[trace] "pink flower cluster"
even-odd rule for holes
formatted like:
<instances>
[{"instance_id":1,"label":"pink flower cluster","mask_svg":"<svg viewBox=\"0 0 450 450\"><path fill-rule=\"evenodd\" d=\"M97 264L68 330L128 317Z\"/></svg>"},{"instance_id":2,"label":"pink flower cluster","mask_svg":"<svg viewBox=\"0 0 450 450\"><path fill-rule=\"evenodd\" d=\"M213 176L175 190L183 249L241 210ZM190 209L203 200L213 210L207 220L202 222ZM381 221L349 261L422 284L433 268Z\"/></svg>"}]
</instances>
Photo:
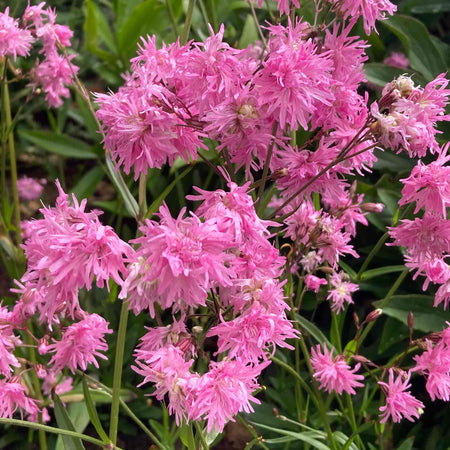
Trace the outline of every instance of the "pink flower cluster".
<instances>
[{"instance_id":1,"label":"pink flower cluster","mask_svg":"<svg viewBox=\"0 0 450 450\"><path fill-rule=\"evenodd\" d=\"M17 56L28 56L33 42L39 42L43 45L40 52L45 56L41 62L38 58L34 67L31 72L31 85L35 91L40 87L45 94L45 99L50 106L57 107L61 106L64 98L70 97L67 86L73 83L73 75L77 73L78 69L71 61L75 55L66 57L58 51L58 45L67 47L71 45L70 40L73 34L68 26L56 24L56 12L49 7L45 9L45 1L35 6L28 5L22 17L23 26L19 28L18 21L9 16L9 8L6 8L5 12L0 14L0 56L13 56L15 60Z\"/></svg>"},{"instance_id":2,"label":"pink flower cluster","mask_svg":"<svg viewBox=\"0 0 450 450\"><path fill-rule=\"evenodd\" d=\"M17 182L17 186L19 197L24 200L34 200L39 199L43 191L46 180L44 179L39 180L25 176L22 176Z\"/></svg>"},{"instance_id":3,"label":"pink flower cluster","mask_svg":"<svg viewBox=\"0 0 450 450\"><path fill-rule=\"evenodd\" d=\"M44 395L50 395L53 389L60 393L71 389L71 379L63 379L59 382L57 376L66 366L73 373L79 368L85 371L89 363L98 367L98 358L106 359L104 353L108 347L104 336L112 332L107 321L96 314L89 314L81 309L78 300L78 292L83 288L90 290L94 283L101 288L108 286L110 279L121 285L126 274L125 259L133 254L131 247L119 239L111 227L102 225L98 218L100 211L85 212L86 200L79 203L73 195L71 203L68 196L57 181L59 195L54 208L41 208L43 218L29 222L27 226L29 232L22 247L28 260L28 267L15 291L22 296L11 311L0 305L0 372L5 378L0 380L0 417L11 417L17 409L28 414L28 420L37 420L37 413L41 412L45 420L49 420L47 409L40 410L36 401L29 396L18 375L13 374L13 368L21 368L22 364L12 352L23 343L14 333L14 329L24 329L27 321L36 314L46 327L43 336L39 339L33 336L40 355L52 355L46 367L31 363L39 378L44 380L42 387ZM73 322L67 325L70 316Z\"/></svg>"},{"instance_id":4,"label":"pink flower cluster","mask_svg":"<svg viewBox=\"0 0 450 450\"><path fill-rule=\"evenodd\" d=\"M221 430L240 411L253 412L251 404L260 402L250 394L258 388L257 377L269 363L268 356L278 347L292 348L285 340L299 336L285 314L287 308L281 284L276 279L280 274L284 260L268 240L270 236L267 227L272 223L263 221L256 215L251 197L246 193L248 185L240 187L229 180L229 191L219 190L212 192L197 189L201 195L187 197L192 200L203 200L196 213L184 218L184 211L174 220L164 204L159 211L160 222L147 220L141 227L142 236L133 241L140 246L133 257L129 259L129 274L122 287L121 298L128 298L130 308L137 313L147 308L153 317L157 302L163 310L170 308L173 315L181 310L181 319L168 326L149 330L136 352L137 364L134 369L144 377L144 383L153 382L156 386L155 396L160 400L168 393L170 412L174 413L179 424L181 420L207 420L207 430ZM217 362L211 358L207 373L196 373L192 369L194 358L201 350L202 340L206 338L217 338ZM189 316L195 317L195 308L204 306L213 320L207 329L198 326L189 331L185 324Z\"/></svg>"},{"instance_id":5,"label":"pink flower cluster","mask_svg":"<svg viewBox=\"0 0 450 450\"><path fill-rule=\"evenodd\" d=\"M436 129L437 122L450 120L450 116L445 115L445 109L450 93L450 89L446 89L449 81L445 78L445 74L441 74L423 88L414 86L413 80L406 76L401 76L387 85L383 90L383 96L379 102L374 102L371 106L371 112L376 122L372 124L371 129L381 144L388 148L399 151L404 150L412 157L425 157L428 149L433 153L439 150L435 135L440 132Z\"/></svg>"},{"instance_id":6,"label":"pink flower cluster","mask_svg":"<svg viewBox=\"0 0 450 450\"><path fill-rule=\"evenodd\" d=\"M413 220L402 220L399 226L390 229L389 233L394 240L393 245L404 246L407 250L405 257L407 267L417 271L414 278L420 275L425 276L424 290L432 283L439 285L435 298L434 307L443 302L446 309L450 301L450 268L446 261L450 254L450 222L446 216L447 207L450 206L450 186L449 181L450 167L446 165L450 159L448 152L450 144L446 144L439 149L437 159L427 164L419 160L408 178L401 180L404 184L402 191L402 197L399 202L400 205L415 203L415 214L423 209L424 213L422 217L417 217Z\"/></svg>"}]
</instances>

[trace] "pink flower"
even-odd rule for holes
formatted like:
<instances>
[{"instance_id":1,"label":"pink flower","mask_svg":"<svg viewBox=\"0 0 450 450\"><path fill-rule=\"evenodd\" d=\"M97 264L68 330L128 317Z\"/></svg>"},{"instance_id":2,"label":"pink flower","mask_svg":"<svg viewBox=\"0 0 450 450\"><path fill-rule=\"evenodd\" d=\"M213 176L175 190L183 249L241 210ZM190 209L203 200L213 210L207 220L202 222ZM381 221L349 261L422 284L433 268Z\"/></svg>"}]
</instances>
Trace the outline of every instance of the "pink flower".
<instances>
[{"instance_id":1,"label":"pink flower","mask_svg":"<svg viewBox=\"0 0 450 450\"><path fill-rule=\"evenodd\" d=\"M314 370L314 377L320 384L320 388L326 390L329 394L334 390L340 395L344 391L350 394L356 394L355 387L361 387L364 385L358 381L363 380L364 376L355 373L359 370L360 364L358 363L352 370L347 363L345 355L339 355L334 358L324 343L323 352L320 345L317 345L315 349L311 347L311 363Z\"/></svg>"},{"instance_id":2,"label":"pink flower","mask_svg":"<svg viewBox=\"0 0 450 450\"><path fill-rule=\"evenodd\" d=\"M223 353L229 351L228 358L236 358L240 360L244 363L256 363L261 359L266 360L269 349L273 355L277 346L292 349L294 348L285 342L287 338L296 338L299 334L293 327L291 322L287 320L284 314L273 314L269 313L258 303L254 303L251 307L245 311L238 317L233 320L227 322L222 319L222 323L212 328L208 331L207 336L218 336L218 350L216 354Z\"/></svg>"},{"instance_id":3,"label":"pink flower","mask_svg":"<svg viewBox=\"0 0 450 450\"><path fill-rule=\"evenodd\" d=\"M410 176L406 179L401 180L404 184L402 191L402 197L398 205L403 205L412 202L416 202L416 207L414 213L416 213L423 207L429 211L446 216L446 207L450 205L450 167L443 165L450 160L450 156L445 155L450 144L447 144L437 160L426 165L419 161L417 165L413 169Z\"/></svg>"},{"instance_id":4,"label":"pink flower","mask_svg":"<svg viewBox=\"0 0 450 450\"><path fill-rule=\"evenodd\" d=\"M389 57L388 57L382 62L385 64L393 67L402 68L406 69L409 65L409 61L407 57L402 53L398 52L392 52Z\"/></svg>"},{"instance_id":5,"label":"pink flower","mask_svg":"<svg viewBox=\"0 0 450 450\"><path fill-rule=\"evenodd\" d=\"M307 274L304 279L305 285L306 288L316 293L318 293L319 289L321 285L326 285L327 283L326 279L316 277L316 276L309 274Z\"/></svg>"},{"instance_id":6,"label":"pink flower","mask_svg":"<svg viewBox=\"0 0 450 450\"><path fill-rule=\"evenodd\" d=\"M144 353L139 353L137 358L142 358L142 361L137 360L137 366L132 366L132 370L145 377L143 382L139 386L150 382L155 383L156 389L152 395L155 395L158 400L162 400L167 393L169 400L169 412L175 415L177 425L181 422L191 410L192 404L195 400L194 391L198 382L199 376L190 372L189 370L193 363L192 359L186 361L184 353L181 349L169 344L155 351Z\"/></svg>"},{"instance_id":7,"label":"pink flower","mask_svg":"<svg viewBox=\"0 0 450 450\"><path fill-rule=\"evenodd\" d=\"M143 235L131 242L141 245L135 257L142 258L145 263L140 263L139 274L133 273L133 288L137 288L137 283L150 283L142 287L142 292L148 292L151 297L139 306L133 302L132 308L138 311L147 305L150 309L151 314L154 314L153 303L158 301L164 309L174 305L176 309L183 309L189 306L203 305L210 289L218 284L226 286L231 284L232 269L227 266L232 257L224 251L234 245L231 234L220 232L212 219L202 222L196 215L183 219L185 208L181 211L177 219L173 219L166 205L162 205L159 214L161 218L160 223L148 220L140 228ZM126 296L126 288L121 294L122 299ZM125 286L130 284L126 279Z\"/></svg>"},{"instance_id":8,"label":"pink flower","mask_svg":"<svg viewBox=\"0 0 450 450\"><path fill-rule=\"evenodd\" d=\"M108 322L97 314L86 315L86 317L82 320L69 326L63 333L61 341L57 341L49 346L50 351L55 353L52 358L49 364L54 364L54 369L55 373L60 372L64 367L68 367L73 374L78 366L85 371L88 364L92 363L98 368L98 364L96 357L107 359L107 357L101 353L108 349L104 335L113 332L108 327Z\"/></svg>"},{"instance_id":9,"label":"pink flower","mask_svg":"<svg viewBox=\"0 0 450 450\"><path fill-rule=\"evenodd\" d=\"M31 44L34 40L30 32L25 29L21 29L18 25L18 20L15 19L9 16L9 7L7 7L4 13L0 13L0 57L9 56L13 56L15 61L18 56L28 56L31 47Z\"/></svg>"},{"instance_id":10,"label":"pink flower","mask_svg":"<svg viewBox=\"0 0 450 450\"><path fill-rule=\"evenodd\" d=\"M390 236L394 239L394 243L389 245L396 245L406 247L412 260L418 263L436 258L440 258L445 254L450 254L450 222L440 217L427 213L421 218L415 218L415 220L402 220L400 225L394 228L389 229Z\"/></svg>"},{"instance_id":11,"label":"pink flower","mask_svg":"<svg viewBox=\"0 0 450 450\"><path fill-rule=\"evenodd\" d=\"M20 198L24 200L34 200L40 198L45 184L46 184L46 179L41 179L39 180L25 176L22 176L17 182L17 187Z\"/></svg>"},{"instance_id":12,"label":"pink flower","mask_svg":"<svg viewBox=\"0 0 450 450\"><path fill-rule=\"evenodd\" d=\"M27 292L41 313L41 320L52 321L56 312L69 312L72 316L78 307L78 290L84 286L90 290L95 277L97 287L104 287L111 277L119 286L122 282L120 273L125 274L124 255L131 255L131 247L119 239L111 227L102 225L98 219L99 211L85 212L86 200L79 203L73 195L73 206L69 204L69 198L57 181L59 195L54 208L44 208L40 210L43 215L43 219L32 221L29 226L30 236L22 245L28 260L27 271L22 278L22 282L26 285L23 294Z\"/></svg>"},{"instance_id":13,"label":"pink flower","mask_svg":"<svg viewBox=\"0 0 450 450\"><path fill-rule=\"evenodd\" d=\"M375 26L375 20L385 20L386 13L392 15L397 10L397 6L388 0L332 0L335 4L336 8L342 13L345 19L349 18L354 23L359 16L362 16L364 23L364 28L367 35L369 35L372 29L376 31Z\"/></svg>"},{"instance_id":14,"label":"pink flower","mask_svg":"<svg viewBox=\"0 0 450 450\"><path fill-rule=\"evenodd\" d=\"M315 43L310 39L302 39L301 30L304 24L298 22L294 28L291 23L285 29L281 25L269 28L271 32L271 41L269 41L269 53L262 63L263 67L258 73L254 81L255 85L254 92L258 97L261 104L267 106L267 114L273 117L283 130L287 124L295 131L299 125L306 130L312 113L317 109L318 105L331 106L334 99L329 87L331 79L330 74L331 66L328 53L319 53Z\"/></svg>"},{"instance_id":15,"label":"pink flower","mask_svg":"<svg viewBox=\"0 0 450 450\"><path fill-rule=\"evenodd\" d=\"M175 159L180 156L187 161L191 158L196 159L197 147L207 148L201 143L199 133L186 124L190 117L176 97L167 89L150 81L135 79L130 75L125 86L121 87L117 93L108 95L102 94L96 94L96 102L101 105L96 114L98 119L102 121L105 147L109 150L118 167L123 166L123 170L128 174L133 166L136 181L141 173L147 173L148 169L155 167L159 168L168 161L171 165Z\"/></svg>"},{"instance_id":16,"label":"pink flower","mask_svg":"<svg viewBox=\"0 0 450 450\"><path fill-rule=\"evenodd\" d=\"M278 4L278 8L280 12L280 16L285 13L288 17L289 15L291 6L293 7L300 8L299 0L276 0ZM263 0L258 0L258 6L260 9L263 3Z\"/></svg>"},{"instance_id":17,"label":"pink flower","mask_svg":"<svg viewBox=\"0 0 450 450\"><path fill-rule=\"evenodd\" d=\"M414 421L414 418L418 418L422 414L424 406L422 402L418 400L407 390L410 386L409 381L411 372L399 374L394 381L394 371L391 367L389 370L389 379L388 383L382 382L378 382L385 394L386 398L386 404L379 408L381 415L381 423L386 423L390 416L395 424L401 421L403 417L410 421Z\"/></svg>"},{"instance_id":18,"label":"pink flower","mask_svg":"<svg viewBox=\"0 0 450 450\"><path fill-rule=\"evenodd\" d=\"M15 378L8 381L4 379L0 379L0 417L7 418L12 418L14 413L19 409L22 420L24 411L29 415L33 415L39 411L36 401L25 394L26 387L19 382Z\"/></svg>"},{"instance_id":19,"label":"pink flower","mask_svg":"<svg viewBox=\"0 0 450 450\"><path fill-rule=\"evenodd\" d=\"M71 95L66 85L71 85L73 81L73 73L78 73L78 67L70 62L75 56L73 55L69 56L69 61L63 56L53 52L46 56L46 58L33 69L31 86L32 84L34 91L39 85L45 93L45 98L49 105L56 108L63 104L63 98L67 98Z\"/></svg>"},{"instance_id":20,"label":"pink flower","mask_svg":"<svg viewBox=\"0 0 450 450\"><path fill-rule=\"evenodd\" d=\"M189 411L189 419L195 420L199 420L203 419L207 421L206 427L208 432L215 430L221 432L226 424L229 420L234 421L233 417L240 412L250 413L254 411L250 402L260 404L260 401L250 394L259 387L256 378L260 373L271 362L266 362L255 366L245 365L238 361L233 361L226 360L219 362L210 362L209 371L198 380L195 387L196 398Z\"/></svg>"},{"instance_id":21,"label":"pink flower","mask_svg":"<svg viewBox=\"0 0 450 450\"><path fill-rule=\"evenodd\" d=\"M358 285L350 282L348 275L342 272L334 273L331 277L330 282L333 287L329 292L327 299L331 301L332 303L331 309L337 313L338 313L345 308L345 302L346 302L352 305L353 301L351 297L351 293L356 291L359 289Z\"/></svg>"}]
</instances>

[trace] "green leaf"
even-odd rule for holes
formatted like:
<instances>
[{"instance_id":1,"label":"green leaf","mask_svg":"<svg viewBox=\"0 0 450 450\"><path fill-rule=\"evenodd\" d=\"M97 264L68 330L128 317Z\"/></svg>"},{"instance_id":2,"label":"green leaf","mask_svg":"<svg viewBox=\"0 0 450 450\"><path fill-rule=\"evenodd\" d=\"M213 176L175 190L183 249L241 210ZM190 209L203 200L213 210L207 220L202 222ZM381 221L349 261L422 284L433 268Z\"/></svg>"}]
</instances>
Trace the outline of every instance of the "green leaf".
<instances>
[{"instance_id":1,"label":"green leaf","mask_svg":"<svg viewBox=\"0 0 450 450\"><path fill-rule=\"evenodd\" d=\"M401 196L400 193L394 190L379 188L377 191L378 196L385 206L391 215L394 215L398 208L398 202Z\"/></svg>"},{"instance_id":2,"label":"green leaf","mask_svg":"<svg viewBox=\"0 0 450 450\"><path fill-rule=\"evenodd\" d=\"M91 151L91 147L82 141L74 138L53 133L48 131L39 131L23 130L18 130L18 134L35 145L50 152L69 158L86 159L96 159L97 155Z\"/></svg>"},{"instance_id":3,"label":"green leaf","mask_svg":"<svg viewBox=\"0 0 450 450\"><path fill-rule=\"evenodd\" d=\"M123 199L126 209L131 216L137 218L139 214L139 208L138 204L132 195L124 181L122 175L115 169L114 165L108 153L106 156L106 163L109 176L116 188L120 193Z\"/></svg>"},{"instance_id":4,"label":"green leaf","mask_svg":"<svg viewBox=\"0 0 450 450\"><path fill-rule=\"evenodd\" d=\"M76 99L80 116L81 116L83 124L85 125L91 137L98 141L101 139L101 134L99 133L98 124L89 107L86 100L80 95L76 92Z\"/></svg>"},{"instance_id":5,"label":"green leaf","mask_svg":"<svg viewBox=\"0 0 450 450\"><path fill-rule=\"evenodd\" d=\"M191 165L188 167L174 179L152 203L147 210L145 215L145 219L151 217L159 208L165 199L170 193L180 180L186 176L192 169L194 165Z\"/></svg>"},{"instance_id":6,"label":"green leaf","mask_svg":"<svg viewBox=\"0 0 450 450\"><path fill-rule=\"evenodd\" d=\"M415 437L412 436L403 441L397 448L397 450L412 450L415 438Z\"/></svg>"},{"instance_id":7,"label":"green leaf","mask_svg":"<svg viewBox=\"0 0 450 450\"><path fill-rule=\"evenodd\" d=\"M401 272L405 269L405 265L394 265L392 266L388 266L380 267L378 268L365 271L361 276L361 280L368 280L382 275L394 273Z\"/></svg>"},{"instance_id":8,"label":"green leaf","mask_svg":"<svg viewBox=\"0 0 450 450\"><path fill-rule=\"evenodd\" d=\"M340 260L338 263L341 268L353 279L355 279L357 275L357 274L349 265L344 262Z\"/></svg>"},{"instance_id":9,"label":"green leaf","mask_svg":"<svg viewBox=\"0 0 450 450\"><path fill-rule=\"evenodd\" d=\"M77 199L89 198L95 191L99 182L102 180L105 175L104 170L100 167L96 166L89 170L78 182L72 189L72 193L74 193Z\"/></svg>"},{"instance_id":10,"label":"green leaf","mask_svg":"<svg viewBox=\"0 0 450 450\"><path fill-rule=\"evenodd\" d=\"M317 342L321 344L326 343L329 349L333 347L330 342L319 328L314 324L307 319L303 317L298 314L295 314L296 321L297 321L301 328L311 335Z\"/></svg>"},{"instance_id":11,"label":"green leaf","mask_svg":"<svg viewBox=\"0 0 450 450\"><path fill-rule=\"evenodd\" d=\"M407 318L410 311L414 314L414 329L420 331L427 333L434 331L441 331L445 326L446 321L450 321L450 310L444 310L441 304L438 308L433 307L434 298L431 296L415 294L409 295L397 295L392 297L383 309L383 313L398 320L407 325ZM380 308L382 300L373 302L374 307Z\"/></svg>"},{"instance_id":12,"label":"green leaf","mask_svg":"<svg viewBox=\"0 0 450 450\"><path fill-rule=\"evenodd\" d=\"M368 81L378 86L383 87L394 79L405 73L405 69L401 69L393 67L380 63L368 63L364 65L364 69L365 75Z\"/></svg>"},{"instance_id":13,"label":"green leaf","mask_svg":"<svg viewBox=\"0 0 450 450\"><path fill-rule=\"evenodd\" d=\"M128 58L134 54L137 47L137 43L141 36L156 34L160 33L169 26L166 8L156 0L146 0L135 8L118 33L118 45L121 55Z\"/></svg>"},{"instance_id":14,"label":"green leaf","mask_svg":"<svg viewBox=\"0 0 450 450\"><path fill-rule=\"evenodd\" d=\"M287 436L293 437L298 441L304 442L319 450L329 450L329 447L317 439L323 438L322 434L318 432L296 432L288 430L276 428L252 421L251 423L255 426L264 429L275 432L282 435Z\"/></svg>"},{"instance_id":15,"label":"green leaf","mask_svg":"<svg viewBox=\"0 0 450 450\"><path fill-rule=\"evenodd\" d=\"M447 70L446 65L442 58L440 53L433 43L425 25L417 19L404 15L394 15L387 20L382 22L384 26L391 30L400 40L409 58L409 63L411 68L418 71L429 81Z\"/></svg>"},{"instance_id":16,"label":"green leaf","mask_svg":"<svg viewBox=\"0 0 450 450\"><path fill-rule=\"evenodd\" d=\"M450 11L450 2L447 0L428 0L426 1L422 1L412 7L411 11L415 14L428 13L433 14L446 12Z\"/></svg>"},{"instance_id":17,"label":"green leaf","mask_svg":"<svg viewBox=\"0 0 450 450\"><path fill-rule=\"evenodd\" d=\"M256 26L255 21L251 14L247 14L247 15L242 32L238 47L242 49L247 48L249 44L253 44L258 38L258 31Z\"/></svg>"},{"instance_id":18,"label":"green leaf","mask_svg":"<svg viewBox=\"0 0 450 450\"><path fill-rule=\"evenodd\" d=\"M87 381L84 376L82 380L83 387L84 399L89 416L91 422L95 428L99 436L105 443L109 443L109 439L102 426L96 410L95 405L91 396Z\"/></svg>"},{"instance_id":19,"label":"green leaf","mask_svg":"<svg viewBox=\"0 0 450 450\"><path fill-rule=\"evenodd\" d=\"M67 412L58 395L54 394L53 396L55 417L59 428L71 431L76 431L74 426ZM62 439L64 443L64 450L83 450L84 448L80 438L76 438L71 436L62 435Z\"/></svg>"}]
</instances>

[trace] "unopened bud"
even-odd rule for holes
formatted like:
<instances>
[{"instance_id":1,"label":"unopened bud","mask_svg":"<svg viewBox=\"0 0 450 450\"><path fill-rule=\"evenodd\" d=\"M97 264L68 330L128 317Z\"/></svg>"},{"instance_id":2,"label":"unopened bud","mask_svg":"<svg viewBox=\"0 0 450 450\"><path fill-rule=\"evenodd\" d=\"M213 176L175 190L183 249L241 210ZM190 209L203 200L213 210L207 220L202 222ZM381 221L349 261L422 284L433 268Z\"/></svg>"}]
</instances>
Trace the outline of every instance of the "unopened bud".
<instances>
[{"instance_id":1,"label":"unopened bud","mask_svg":"<svg viewBox=\"0 0 450 450\"><path fill-rule=\"evenodd\" d=\"M359 328L360 323L358 315L357 316L356 312L353 312L353 320L357 329Z\"/></svg>"},{"instance_id":2,"label":"unopened bud","mask_svg":"<svg viewBox=\"0 0 450 450\"><path fill-rule=\"evenodd\" d=\"M357 187L357 182L358 181L354 180L349 190L349 193L352 198L356 193Z\"/></svg>"},{"instance_id":3,"label":"unopened bud","mask_svg":"<svg viewBox=\"0 0 450 450\"><path fill-rule=\"evenodd\" d=\"M414 323L414 316L412 312L410 311L409 311L407 319L408 328L413 329Z\"/></svg>"},{"instance_id":4,"label":"unopened bud","mask_svg":"<svg viewBox=\"0 0 450 450\"><path fill-rule=\"evenodd\" d=\"M370 312L366 317L364 321L365 323L369 323L375 321L381 316L383 311L381 311L383 310L378 308L373 311Z\"/></svg>"},{"instance_id":5,"label":"unopened bud","mask_svg":"<svg viewBox=\"0 0 450 450\"><path fill-rule=\"evenodd\" d=\"M365 212L380 213L382 212L384 208L384 204L380 203L373 203L367 202L369 203L364 203L360 206L363 211Z\"/></svg>"},{"instance_id":6,"label":"unopened bud","mask_svg":"<svg viewBox=\"0 0 450 450\"><path fill-rule=\"evenodd\" d=\"M44 355L48 353L49 349L49 347L47 338L43 337L45 338L41 338L38 345L38 351L40 355Z\"/></svg>"},{"instance_id":7,"label":"unopened bud","mask_svg":"<svg viewBox=\"0 0 450 450\"><path fill-rule=\"evenodd\" d=\"M335 270L330 267L326 266L322 266L317 269L326 274L333 274Z\"/></svg>"},{"instance_id":8,"label":"unopened bud","mask_svg":"<svg viewBox=\"0 0 450 450\"><path fill-rule=\"evenodd\" d=\"M275 406L272 410L272 412L275 417L279 417L279 411Z\"/></svg>"},{"instance_id":9,"label":"unopened bud","mask_svg":"<svg viewBox=\"0 0 450 450\"><path fill-rule=\"evenodd\" d=\"M201 326L194 326L191 331L194 336L200 336L203 331L203 327Z\"/></svg>"},{"instance_id":10,"label":"unopened bud","mask_svg":"<svg viewBox=\"0 0 450 450\"><path fill-rule=\"evenodd\" d=\"M287 168L280 168L282 169L277 169L271 173L273 174L270 175L270 179L274 180L285 177L286 176L290 173L289 172Z\"/></svg>"},{"instance_id":11,"label":"unopened bud","mask_svg":"<svg viewBox=\"0 0 450 450\"><path fill-rule=\"evenodd\" d=\"M370 360L363 356L358 354L356 354L351 356L352 360L356 362L357 363L359 363L373 365L373 364Z\"/></svg>"},{"instance_id":12,"label":"unopened bud","mask_svg":"<svg viewBox=\"0 0 450 450\"><path fill-rule=\"evenodd\" d=\"M43 365L41 364L35 364L34 367L35 372L38 378L43 378L47 375L47 371Z\"/></svg>"}]
</instances>

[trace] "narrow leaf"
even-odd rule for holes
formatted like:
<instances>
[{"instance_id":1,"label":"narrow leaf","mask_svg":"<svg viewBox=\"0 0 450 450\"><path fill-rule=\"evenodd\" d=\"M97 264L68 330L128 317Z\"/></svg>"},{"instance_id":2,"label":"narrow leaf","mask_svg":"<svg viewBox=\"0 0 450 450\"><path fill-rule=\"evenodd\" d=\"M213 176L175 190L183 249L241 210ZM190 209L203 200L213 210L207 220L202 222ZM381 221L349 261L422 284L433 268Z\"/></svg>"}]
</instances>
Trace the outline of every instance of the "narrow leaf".
<instances>
[{"instance_id":1,"label":"narrow leaf","mask_svg":"<svg viewBox=\"0 0 450 450\"><path fill-rule=\"evenodd\" d=\"M52 153L71 158L84 159L96 159L97 155L91 150L91 147L82 141L75 138L61 135L47 131L38 131L24 130L22 129L17 133L24 138L39 147Z\"/></svg>"},{"instance_id":2,"label":"narrow leaf","mask_svg":"<svg viewBox=\"0 0 450 450\"><path fill-rule=\"evenodd\" d=\"M54 410L57 423L60 428L71 431L75 432L75 429L58 395L54 394L53 396L54 404ZM66 450L83 450L84 448L81 439L70 436L62 435L64 446Z\"/></svg>"},{"instance_id":3,"label":"narrow leaf","mask_svg":"<svg viewBox=\"0 0 450 450\"><path fill-rule=\"evenodd\" d=\"M311 335L317 342L321 344L326 343L329 349L333 347L329 340L325 336L321 330L314 324L307 319L303 317L298 314L295 314L296 321L297 321L301 328Z\"/></svg>"},{"instance_id":4,"label":"narrow leaf","mask_svg":"<svg viewBox=\"0 0 450 450\"><path fill-rule=\"evenodd\" d=\"M82 380L83 384L84 399L86 405L91 422L95 428L99 436L105 443L109 443L109 439L107 435L102 426L96 410L95 405L92 399L88 385L85 376Z\"/></svg>"}]
</instances>

